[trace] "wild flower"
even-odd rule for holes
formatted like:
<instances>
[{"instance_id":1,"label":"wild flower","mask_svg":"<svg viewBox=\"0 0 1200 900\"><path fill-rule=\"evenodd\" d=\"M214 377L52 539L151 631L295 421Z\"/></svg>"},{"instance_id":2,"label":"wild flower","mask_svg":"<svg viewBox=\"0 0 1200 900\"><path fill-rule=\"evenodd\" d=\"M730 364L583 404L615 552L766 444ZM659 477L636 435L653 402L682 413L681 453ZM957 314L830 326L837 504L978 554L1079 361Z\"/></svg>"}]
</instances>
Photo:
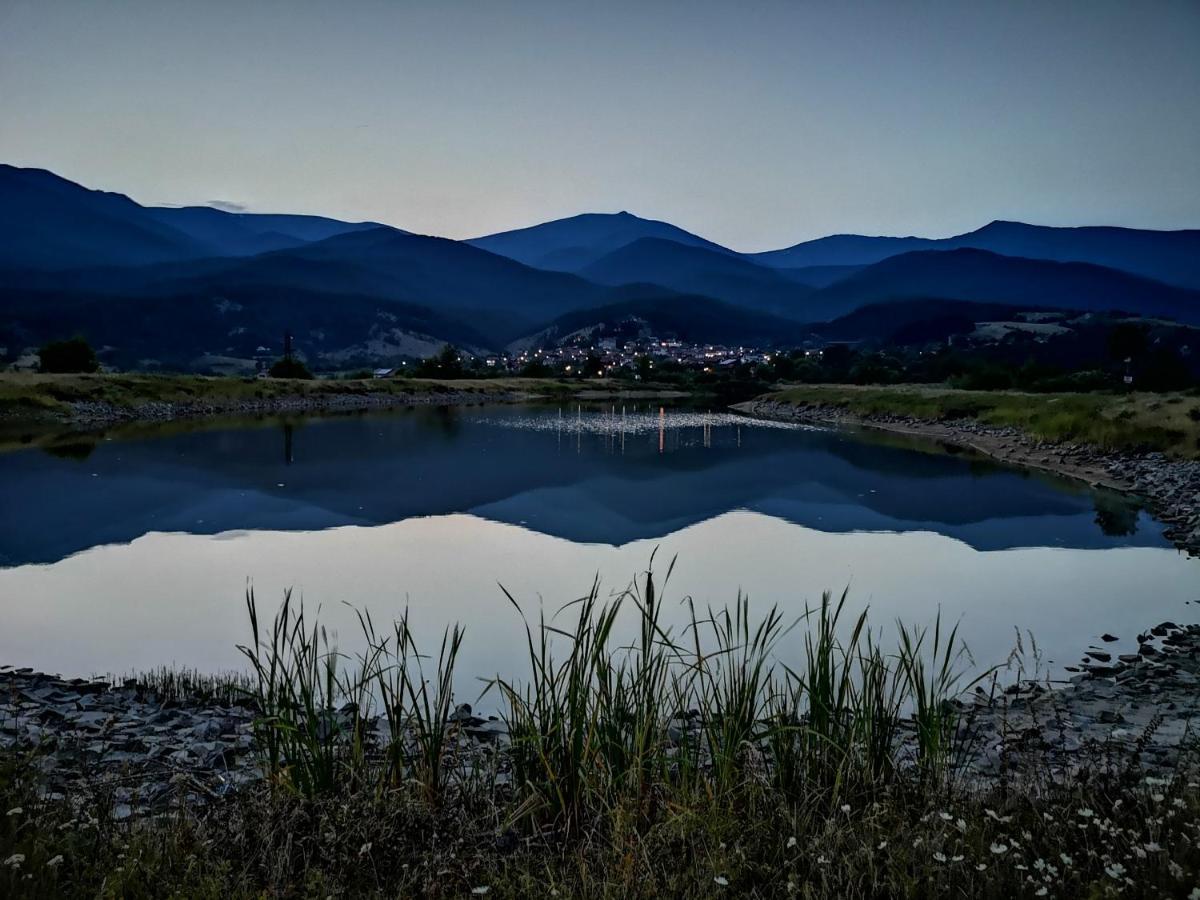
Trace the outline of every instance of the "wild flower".
<instances>
[{"instance_id":1,"label":"wild flower","mask_svg":"<svg viewBox=\"0 0 1200 900\"><path fill-rule=\"evenodd\" d=\"M954 817L948 812L943 811L938 814L945 821L952 821Z\"/></svg>"},{"instance_id":2,"label":"wild flower","mask_svg":"<svg viewBox=\"0 0 1200 900\"><path fill-rule=\"evenodd\" d=\"M877 850L881 851L887 848L888 844L888 840L884 840L879 843Z\"/></svg>"},{"instance_id":3,"label":"wild flower","mask_svg":"<svg viewBox=\"0 0 1200 900\"><path fill-rule=\"evenodd\" d=\"M1127 870L1125 868L1120 862L1114 862L1105 867L1105 872L1111 877L1116 880L1120 880Z\"/></svg>"},{"instance_id":4,"label":"wild flower","mask_svg":"<svg viewBox=\"0 0 1200 900\"><path fill-rule=\"evenodd\" d=\"M1082 808L1078 811L1078 815L1083 818L1088 819L1092 818L1094 816L1094 812L1092 809L1084 807L1086 808Z\"/></svg>"},{"instance_id":5,"label":"wild flower","mask_svg":"<svg viewBox=\"0 0 1200 900\"><path fill-rule=\"evenodd\" d=\"M472 888L471 893L473 895L487 895L490 891L490 886L477 886Z\"/></svg>"},{"instance_id":6,"label":"wild flower","mask_svg":"<svg viewBox=\"0 0 1200 900\"><path fill-rule=\"evenodd\" d=\"M1002 855L1008 852L1009 846L1003 843L994 843L991 844L990 849L991 853L995 855Z\"/></svg>"},{"instance_id":7,"label":"wild flower","mask_svg":"<svg viewBox=\"0 0 1200 900\"><path fill-rule=\"evenodd\" d=\"M26 858L24 854L14 853L3 862L5 866L15 869L19 868L24 862Z\"/></svg>"},{"instance_id":8,"label":"wild flower","mask_svg":"<svg viewBox=\"0 0 1200 900\"><path fill-rule=\"evenodd\" d=\"M943 853L939 852L934 852L933 857L936 861L940 863L944 863L947 861L947 857Z\"/></svg>"},{"instance_id":9,"label":"wild flower","mask_svg":"<svg viewBox=\"0 0 1200 900\"><path fill-rule=\"evenodd\" d=\"M6 816L11 817L22 815L24 812L23 807L17 806L7 811Z\"/></svg>"},{"instance_id":10,"label":"wild flower","mask_svg":"<svg viewBox=\"0 0 1200 900\"><path fill-rule=\"evenodd\" d=\"M728 886L729 882L725 876L716 876L713 880L716 885L723 887Z\"/></svg>"},{"instance_id":11,"label":"wild flower","mask_svg":"<svg viewBox=\"0 0 1200 900\"><path fill-rule=\"evenodd\" d=\"M791 849L797 846L797 840L795 836L791 836L788 840L786 845L787 849Z\"/></svg>"},{"instance_id":12,"label":"wild flower","mask_svg":"<svg viewBox=\"0 0 1200 900\"><path fill-rule=\"evenodd\" d=\"M60 853L47 861L46 866L50 868L57 868L64 860L64 858Z\"/></svg>"},{"instance_id":13,"label":"wild flower","mask_svg":"<svg viewBox=\"0 0 1200 900\"><path fill-rule=\"evenodd\" d=\"M1007 824L1011 822L1012 816L1001 816L993 810L989 808L985 808L985 813L988 817L1001 824Z\"/></svg>"}]
</instances>

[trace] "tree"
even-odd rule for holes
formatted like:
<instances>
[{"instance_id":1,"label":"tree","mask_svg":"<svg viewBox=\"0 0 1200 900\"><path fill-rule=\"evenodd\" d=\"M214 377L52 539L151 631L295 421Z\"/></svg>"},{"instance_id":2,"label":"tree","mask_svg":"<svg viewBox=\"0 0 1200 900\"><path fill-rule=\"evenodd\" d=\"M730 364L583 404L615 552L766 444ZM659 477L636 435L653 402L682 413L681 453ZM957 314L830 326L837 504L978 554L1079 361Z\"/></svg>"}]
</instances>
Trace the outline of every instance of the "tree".
<instances>
[{"instance_id":1,"label":"tree","mask_svg":"<svg viewBox=\"0 0 1200 900\"><path fill-rule=\"evenodd\" d=\"M424 359L417 368L417 375L423 377L453 379L464 377L464 368L460 359L458 349L450 344L446 344L437 355Z\"/></svg>"},{"instance_id":2,"label":"tree","mask_svg":"<svg viewBox=\"0 0 1200 900\"><path fill-rule=\"evenodd\" d=\"M268 373L272 378L291 379L313 379L313 374L303 362L290 355L277 361L270 367Z\"/></svg>"},{"instance_id":3,"label":"tree","mask_svg":"<svg viewBox=\"0 0 1200 900\"><path fill-rule=\"evenodd\" d=\"M100 366L92 346L82 337L78 336L67 340L49 342L42 347L39 353L40 361L40 371L50 373L85 373L96 372Z\"/></svg>"},{"instance_id":4,"label":"tree","mask_svg":"<svg viewBox=\"0 0 1200 900\"><path fill-rule=\"evenodd\" d=\"M553 369L538 357L532 357L525 365L520 372L521 377L536 378L545 378L553 375Z\"/></svg>"}]
</instances>

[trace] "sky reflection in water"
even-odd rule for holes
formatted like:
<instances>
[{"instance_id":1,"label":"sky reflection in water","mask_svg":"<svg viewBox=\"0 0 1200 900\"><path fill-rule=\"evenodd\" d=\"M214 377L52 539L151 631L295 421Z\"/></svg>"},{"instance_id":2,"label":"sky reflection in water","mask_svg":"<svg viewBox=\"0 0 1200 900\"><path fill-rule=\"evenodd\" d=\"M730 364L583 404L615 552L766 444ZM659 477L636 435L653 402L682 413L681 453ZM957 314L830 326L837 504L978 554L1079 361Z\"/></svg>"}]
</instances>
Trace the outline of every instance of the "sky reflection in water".
<instances>
[{"instance_id":1,"label":"sky reflection in water","mask_svg":"<svg viewBox=\"0 0 1200 900\"><path fill-rule=\"evenodd\" d=\"M915 449L911 441L758 425L737 417L612 404L594 408L427 409L230 427L209 423L160 437L67 440L53 453L30 449L0 456L1 661L74 673L134 669L172 662L213 670L239 664L234 644L247 638L242 595L248 578L268 606L292 585L351 641L353 618L343 603L370 606L378 621L406 605L431 640L451 620L466 624L465 670L480 677L520 667L521 627L498 582L535 612L540 597L549 609L582 594L599 573L606 591L624 588L658 550L659 569L679 558L666 594L672 615L682 621L681 596L719 606L746 590L757 607L776 601L797 615L825 589L850 588L852 608L870 603L874 623L931 622L938 609L957 622L979 662L998 662L1012 649L1015 627L1033 630L1045 659L1067 664L1104 630L1132 645L1135 632L1164 618L1185 619L1197 586L1195 565L1173 551L1147 515L1111 494L981 461Z\"/></svg>"}]
</instances>

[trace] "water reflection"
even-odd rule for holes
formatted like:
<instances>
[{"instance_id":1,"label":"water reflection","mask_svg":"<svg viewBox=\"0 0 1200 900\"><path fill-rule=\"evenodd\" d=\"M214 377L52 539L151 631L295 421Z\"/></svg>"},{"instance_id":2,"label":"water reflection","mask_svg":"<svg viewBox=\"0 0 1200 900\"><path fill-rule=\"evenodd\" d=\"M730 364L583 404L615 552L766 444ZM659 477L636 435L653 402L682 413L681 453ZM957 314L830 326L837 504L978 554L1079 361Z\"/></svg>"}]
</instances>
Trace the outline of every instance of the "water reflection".
<instances>
[{"instance_id":1,"label":"water reflection","mask_svg":"<svg viewBox=\"0 0 1200 900\"><path fill-rule=\"evenodd\" d=\"M978 458L924 452L910 441L808 429L773 427L738 418L643 406L600 408L413 409L390 414L278 421L251 427L212 427L126 440L117 432L97 443L75 439L46 453L29 450L0 454L0 565L53 561L99 544L128 542L151 531L211 534L237 529L313 530L352 524L381 524L421 516L466 512L578 542L620 545L661 536L732 510L747 509L827 532L933 530L984 550L1036 545L1070 547L1167 546L1158 529L1134 503L1075 483L1007 468Z\"/></svg>"},{"instance_id":2,"label":"water reflection","mask_svg":"<svg viewBox=\"0 0 1200 900\"><path fill-rule=\"evenodd\" d=\"M1194 598L1195 566L1169 547L1145 512L1124 497L969 456L938 453L911 439L778 426L695 410L612 404L599 407L413 409L384 414L187 424L179 428L68 437L55 446L0 454L0 660L74 673L125 669L175 662L210 669L238 664L234 644L245 637L242 595L248 577L268 602L293 585L346 632L354 629L343 600L388 616L408 605L432 637L450 620L466 623L468 671L486 676L515 666L520 630L496 582L529 603L554 607L586 590L598 572L610 587L623 588L659 547L660 559L679 556L669 595L723 605L740 590L799 611L823 590L850 587L853 604L872 604L876 622L929 621L939 608L958 621L981 661L998 662L1011 648L1013 627L1031 628L1049 659L1069 662L1093 632L1112 631L1126 640L1155 620L1186 617L1181 604Z\"/></svg>"}]
</instances>

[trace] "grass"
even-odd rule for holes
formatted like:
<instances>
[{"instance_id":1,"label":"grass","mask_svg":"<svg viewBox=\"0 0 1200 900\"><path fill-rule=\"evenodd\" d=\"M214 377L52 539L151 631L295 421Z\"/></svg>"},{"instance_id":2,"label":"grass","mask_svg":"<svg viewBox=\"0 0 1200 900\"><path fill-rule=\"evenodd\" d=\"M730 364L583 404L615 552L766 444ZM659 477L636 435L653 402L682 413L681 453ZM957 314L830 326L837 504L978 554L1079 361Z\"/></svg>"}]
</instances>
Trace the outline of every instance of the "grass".
<instances>
[{"instance_id":1,"label":"grass","mask_svg":"<svg viewBox=\"0 0 1200 900\"><path fill-rule=\"evenodd\" d=\"M529 379L517 378L444 380L407 378L290 380L286 379L184 375L119 374L54 375L25 373L0 373L0 417L25 418L65 413L70 402L83 401L108 404L131 411L146 403L198 403L221 404L289 398L352 397L357 396L402 397L454 392L477 393L483 396L505 392L560 393L577 389L580 384L556 379Z\"/></svg>"},{"instance_id":2,"label":"grass","mask_svg":"<svg viewBox=\"0 0 1200 900\"><path fill-rule=\"evenodd\" d=\"M760 399L803 405L835 406L861 416L902 415L933 422L969 418L990 425L1015 427L1042 441L1086 444L1110 451L1159 451L1184 458L1200 457L1200 395L1189 393L1077 393L1049 394L1008 391L969 391L917 385L866 387L839 385L818 385L790 388L766 395Z\"/></svg>"},{"instance_id":3,"label":"grass","mask_svg":"<svg viewBox=\"0 0 1200 900\"><path fill-rule=\"evenodd\" d=\"M553 615L525 617L528 673L520 679L494 681L489 694L509 729L509 744L471 753L451 711L462 630L448 628L434 657L419 653L406 616L382 630L363 612L361 653L348 656L289 595L268 624L249 595L251 694L258 707L257 740L265 782L204 808L178 810L140 821L113 822L110 797L52 798L38 795L35 756L0 760L0 884L0 896L320 896L841 897L1186 896L1200 870L1200 800L1192 756L1166 779L1145 778L1132 760L1092 771L1035 773L983 783L963 777L958 765L965 736L957 696L972 686L956 631L937 621L927 631L900 626L896 647L884 649L864 615L844 620L845 597L830 597L792 622L773 607L756 616L743 597L726 609L689 609L688 625L676 632L664 625L662 585L650 573L623 593L603 600L597 586ZM784 646L798 648L802 663L793 670L775 661ZM631 641L616 639L624 613L636 618Z\"/></svg>"}]
</instances>

